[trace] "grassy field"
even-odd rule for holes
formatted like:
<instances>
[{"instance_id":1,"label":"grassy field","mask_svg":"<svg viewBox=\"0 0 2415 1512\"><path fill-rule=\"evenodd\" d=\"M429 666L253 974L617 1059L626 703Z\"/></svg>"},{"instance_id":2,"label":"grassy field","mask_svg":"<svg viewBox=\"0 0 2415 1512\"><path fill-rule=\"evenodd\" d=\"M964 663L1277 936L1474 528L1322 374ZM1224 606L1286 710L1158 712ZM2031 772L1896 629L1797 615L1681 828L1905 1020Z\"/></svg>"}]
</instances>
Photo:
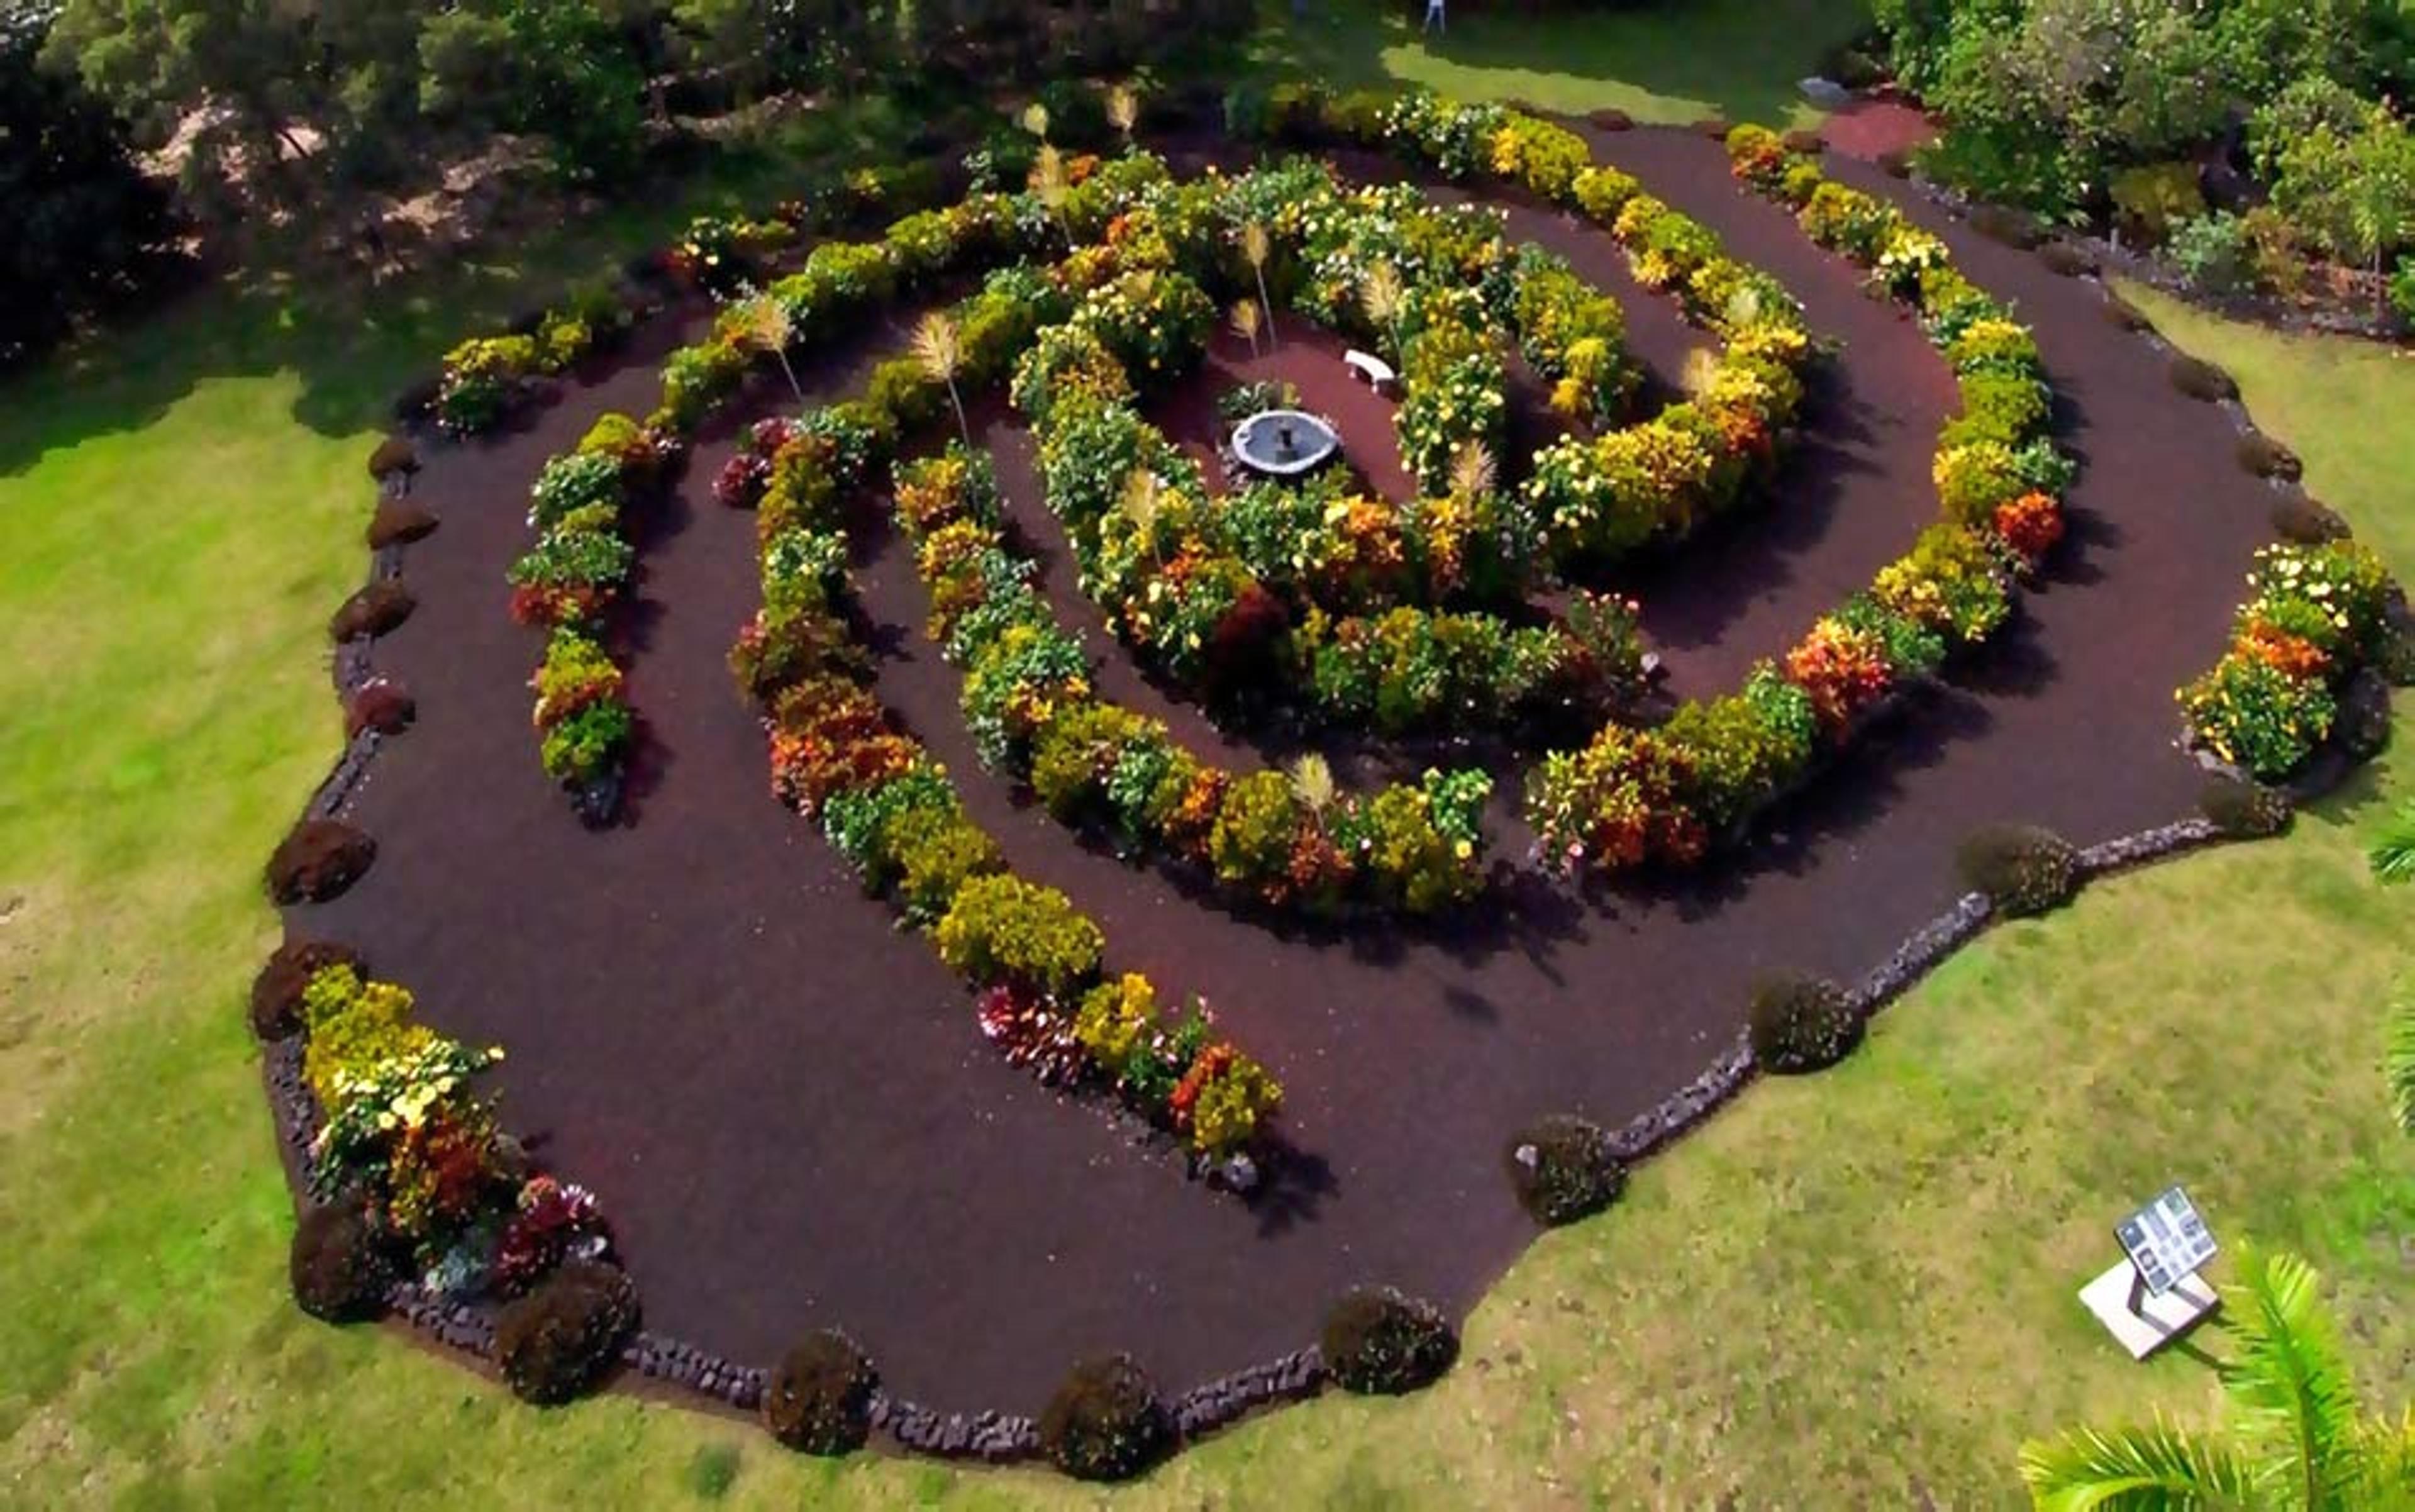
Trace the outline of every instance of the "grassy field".
<instances>
[{"instance_id":1,"label":"grassy field","mask_svg":"<svg viewBox=\"0 0 2415 1512\"><path fill-rule=\"evenodd\" d=\"M2083 1416L2206 1409L2210 1378L2183 1355L2133 1368L2095 1333L2070 1293L2105 1260L2108 1220L2168 1178L2187 1179L2221 1230L2308 1252L2340 1290L2366 1385L2400 1400L2415 1371L2415 1147L2388 1131L2376 1069L2380 997L2411 934L2407 903L2367 882L2360 847L2415 771L2407 745L2278 843L2217 854L2097 888L2064 916L1995 934L1885 1016L1865 1055L1821 1080L1762 1087L1639 1178L1617 1211L1542 1240L1469 1322L1465 1365L1433 1392L1401 1403L1330 1400L1248 1425L1112 1498L1035 1474L985 1475L870 1458L832 1466L786 1457L750 1428L618 1399L540 1415L384 1334L310 1324L283 1295L287 1208L239 1005L273 929L256 869L337 746L321 621L359 573L365 457L386 397L466 325L660 232L668 204L511 268L472 270L366 312L266 286L196 302L0 397L0 1504L29 1506L744 1505L1509 1506L2002 1505L2018 1438ZM2415 364L2340 342L2281 340L2140 298L2177 338L2232 368L2262 420L2306 457L2310 486L2415 573L2415 436L2366 417L2415 412Z\"/></svg>"},{"instance_id":2,"label":"grassy field","mask_svg":"<svg viewBox=\"0 0 2415 1512\"><path fill-rule=\"evenodd\" d=\"M1518 99L1561 112L1623 108L1639 120L1683 125L1712 115L1779 125L1808 124L1815 116L1793 87L1827 49L1854 37L1869 22L1865 0L1689 0L1688 5L1563 12L1538 24L1531 10L1483 5L1454 7L1444 37L1422 33L1423 0L1267 0L1268 23L1256 50L1259 61L1342 85L1420 83L1461 97Z\"/></svg>"}]
</instances>

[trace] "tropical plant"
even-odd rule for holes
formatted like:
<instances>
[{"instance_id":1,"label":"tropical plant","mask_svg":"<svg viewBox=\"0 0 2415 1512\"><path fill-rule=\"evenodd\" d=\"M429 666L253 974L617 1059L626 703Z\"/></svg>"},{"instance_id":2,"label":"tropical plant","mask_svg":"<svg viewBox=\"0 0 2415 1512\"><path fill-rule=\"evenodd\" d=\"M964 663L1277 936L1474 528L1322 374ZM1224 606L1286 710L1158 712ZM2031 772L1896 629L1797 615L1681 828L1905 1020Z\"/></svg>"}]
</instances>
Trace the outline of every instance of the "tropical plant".
<instances>
[{"instance_id":1,"label":"tropical plant","mask_svg":"<svg viewBox=\"0 0 2415 1512\"><path fill-rule=\"evenodd\" d=\"M1338 796L1338 787L1329 764L1322 755L1312 752L1301 755L1292 763L1288 771L1294 795L1312 816L1321 816L1332 806Z\"/></svg>"},{"instance_id":2,"label":"tropical plant","mask_svg":"<svg viewBox=\"0 0 2415 1512\"><path fill-rule=\"evenodd\" d=\"M2415 882L2415 800L2401 804L2385 825L2381 834L2368 852L2370 864L2377 880L2387 886Z\"/></svg>"},{"instance_id":3,"label":"tropical plant","mask_svg":"<svg viewBox=\"0 0 2415 1512\"><path fill-rule=\"evenodd\" d=\"M1118 83L1108 91L1105 101L1105 113L1110 124L1124 137L1128 147L1132 143L1139 116L1139 96L1130 83Z\"/></svg>"},{"instance_id":4,"label":"tropical plant","mask_svg":"<svg viewBox=\"0 0 2415 1512\"><path fill-rule=\"evenodd\" d=\"M2411 979L2401 988L2389 1020L2384 1058L2384 1072L2396 1121L2403 1131L2415 1136L2415 979Z\"/></svg>"},{"instance_id":5,"label":"tropical plant","mask_svg":"<svg viewBox=\"0 0 2415 1512\"><path fill-rule=\"evenodd\" d=\"M945 311L934 310L925 315L916 328L913 338L913 353L926 376L946 385L963 439L968 447L972 442L957 383L965 358L959 328Z\"/></svg>"},{"instance_id":6,"label":"tropical plant","mask_svg":"<svg viewBox=\"0 0 2415 1512\"><path fill-rule=\"evenodd\" d=\"M2310 1512L2415 1506L2415 1416L2367 1419L2360 1407L2336 1320L2319 1295L2318 1273L2301 1257L2243 1248L2239 1254L2240 1280L2226 1290L2218 1324L2236 1350L2217 1370L2231 1420L2221 1432L2200 1432L2158 1417L2144 1429L2076 1429L2051 1441L2029 1441L2019 1451L2019 1470L2036 1507L2052 1512L2091 1512L2094 1509L2291 1508Z\"/></svg>"}]
</instances>

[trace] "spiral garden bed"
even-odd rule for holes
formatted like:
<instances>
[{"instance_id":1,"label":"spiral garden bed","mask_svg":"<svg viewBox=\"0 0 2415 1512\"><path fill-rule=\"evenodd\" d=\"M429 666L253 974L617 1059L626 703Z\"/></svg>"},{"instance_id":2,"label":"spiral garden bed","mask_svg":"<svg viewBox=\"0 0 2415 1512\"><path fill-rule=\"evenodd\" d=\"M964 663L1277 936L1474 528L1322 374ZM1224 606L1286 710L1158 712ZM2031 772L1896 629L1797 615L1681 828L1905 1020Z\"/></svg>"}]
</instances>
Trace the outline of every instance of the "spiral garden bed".
<instances>
[{"instance_id":1,"label":"spiral garden bed","mask_svg":"<svg viewBox=\"0 0 2415 1512\"><path fill-rule=\"evenodd\" d=\"M1218 549L1212 523L1161 542L1154 521L1230 499L1138 432L1199 441L1211 396L1151 383L1141 364L1264 372L1334 358L1310 318L1388 351L1417 386L1416 340L1328 289L1273 322L1296 355L1265 361L1163 296L1186 245L1152 173L1074 204L1004 201L950 221L902 292L873 297L826 253L786 362L697 375L707 307L679 296L508 433L384 457L385 491L436 516L435 530L376 553L408 606L341 646L336 674L364 726L312 811L351 829L313 832L288 938L341 943L448 1040L440 1098L493 1090L521 1213L475 1230L504 1272L399 1280L378 1300L472 1353L571 1350L508 1300L560 1264L598 1355L754 1409L801 1338L843 1327L875 1358L875 1388L832 1345L816 1366L869 1421L915 1448L1008 1459L1038 1452L1042 1405L1075 1359L1129 1351L1166 1393L1152 1445L1322 1383L1316 1324L1345 1292L1380 1284L1462 1313L1535 1232L1515 1171L1538 1119L1574 1114L1609 1131L1587 1155L1611 1177L1730 1097L1756 1070L1747 1006L1777 974L1844 984L1800 997L1852 1028L2002 907L1957 879L1962 837L1999 820L2043 826L2075 844L2054 884L2216 838L2172 700L2219 651L2274 494L2239 465L2232 417L2174 390L2162 353L2105 318L2102 289L1907 198L1910 229L1818 180L1884 195L1875 172L1680 132L1580 132L1567 171L1558 129L1425 100L1388 109L1413 180L1444 171L1510 209L1506 238L1540 247L1626 312L1612 355L1645 379L1641 398L1527 322L1432 294L1474 327L1461 357L1518 339L1543 380L1599 382L1559 453L1491 431L1502 492L1544 502L1518 594L1537 624L1575 588L1633 593L1686 715L1588 705L1583 731L1421 731L1413 749L1334 719L1236 727L1146 606L1191 591L1165 563ZM586 625L585 660L550 682L539 723L564 729L608 688L637 724L578 771L582 827L532 752L528 680L544 638L503 613L502 577L529 548L531 484L582 456L578 496L633 564L612 604L523 600L523 618ZM352 1010L337 984L274 1033L270 1078L290 1153L325 1196L399 1176L398 1146L339 1107L356 1168L312 1151ZM1569 526L1571 475L1622 500L1623 433L1698 424L1699 467L1633 539ZM2028 373L2024 337L1961 337L2006 307L2034 334L2073 478L2044 451L2045 409L1956 432L1956 371ZM1992 606L1959 614L1885 576L1927 530L1993 532ZM1254 870L1228 795L1254 784L1269 804L1303 739L1335 749L1337 793L1282 812L1282 857ZM1778 697L1801 705L1811 734L1713 791L1702 733ZM1435 1362L1422 1307L1358 1297L1346 1383L1414 1385L1366 1367L1388 1349L1420 1379ZM1341 429L1379 498L1407 472L1448 499L1454 445L1401 456L1355 393ZM1308 100L1265 127L1313 138L1370 179L1386 106ZM888 365L922 311L955 307L964 394ZM1083 647L968 716L1002 636L1020 649L1073 631ZM1094 779L1045 788L1049 727L1071 706L1097 724ZM1138 506L1074 476L1105 438L1159 458ZM1078 266L1070 288L1016 301L972 290L984 265ZM996 507L927 464L959 427L997 474ZM1209 214L1202 300L1218 311L1251 282ZM954 861L908 860L879 835L911 808ZM869 386L908 425L883 436L828 410ZM1116 798L1123 753L1148 748L1163 806ZM1295 606L1320 592L1234 546L1245 575ZM1118 386L1140 391L1120 420L1065 407L1065 392ZM610 1233L551 1185L518 1185L536 1168L596 1192ZM622 1293L579 1267L608 1254L634 1280L644 1332ZM2061 493L2062 540L2005 508ZM935 538L1004 564L952 577ZM751 623L747 697L731 688L731 638ZM1403 560L1437 560L1428 509ZM1173 248L1160 265L1128 248L1152 232ZM2346 643L2305 677L2347 679ZM1621 213L1648 194L1684 222ZM1419 612L1474 603L1428 585ZM1995 445L1963 471L1940 450Z\"/></svg>"}]
</instances>

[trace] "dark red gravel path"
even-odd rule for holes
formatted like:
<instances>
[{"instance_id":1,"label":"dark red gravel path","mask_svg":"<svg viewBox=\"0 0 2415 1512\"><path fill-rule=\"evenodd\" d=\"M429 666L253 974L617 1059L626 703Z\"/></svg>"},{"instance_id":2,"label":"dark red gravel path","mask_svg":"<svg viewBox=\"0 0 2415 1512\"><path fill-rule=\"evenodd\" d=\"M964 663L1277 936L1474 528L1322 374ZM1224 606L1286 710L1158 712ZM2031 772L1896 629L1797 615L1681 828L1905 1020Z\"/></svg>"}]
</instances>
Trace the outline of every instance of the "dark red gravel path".
<instances>
[{"instance_id":1,"label":"dark red gravel path","mask_svg":"<svg viewBox=\"0 0 2415 1512\"><path fill-rule=\"evenodd\" d=\"M1460 941L1287 938L1192 903L1162 879L1087 851L975 766L954 710L956 679L921 637L921 591L893 547L865 562L866 593L893 647L880 688L942 755L1020 871L1066 889L1106 927L1114 961L1208 998L1290 1088L1292 1139L1324 1163L1322 1185L1258 1212L1196 1190L1086 1108L1061 1106L979 1040L964 993L881 905L862 899L819 836L770 801L761 737L731 691L721 657L755 597L751 520L712 504L708 483L729 443L705 446L644 556L642 641L632 686L658 752L630 828L586 833L538 771L524 685L538 646L505 619L501 572L523 544L522 499L540 463L607 405L643 411L654 393L650 361L576 393L524 435L432 456L419 489L445 522L406 562L421 607L379 655L420 696L421 723L380 757L354 813L382 846L370 876L295 927L356 942L448 1032L506 1043L505 1115L562 1171L598 1189L621 1229L653 1327L746 1360L768 1361L804 1328L841 1323L876 1353L893 1390L940 1408L1034 1410L1072 1357L1106 1347L1132 1349L1171 1390L1300 1345L1341 1288L1373 1279L1468 1307L1532 1236L1499 1170L1508 1130L1533 1115L1571 1109L1616 1124L1691 1077L1734 1032L1749 981L1777 967L1858 976L1952 897L1952 846L1975 823L2033 819L2090 843L2186 813L2198 778L2173 748L2172 689L2216 651L2249 550L2265 536L2266 493L2232 465L2228 421L2168 389L2156 356L2101 320L2093 288L2056 278L2032 258L1948 229L1969 273L2034 322L2090 465L2070 501L2081 539L2010 642L1937 705L1868 747L1799 806L1747 868L1673 893L1595 909L1538 891ZM1594 144L1802 293L1818 329L1850 338L1805 485L1779 512L1653 581L1659 633L1680 641L1688 684L1710 689L1793 635L1929 522L1928 450L1948 389L1941 362L1769 206L1732 188L1717 144L1677 132L1598 136ZM1563 224L1543 231L1573 252L1599 238ZM1107 655L1119 696L1138 682ZM815 386L840 393L841 360Z\"/></svg>"}]
</instances>

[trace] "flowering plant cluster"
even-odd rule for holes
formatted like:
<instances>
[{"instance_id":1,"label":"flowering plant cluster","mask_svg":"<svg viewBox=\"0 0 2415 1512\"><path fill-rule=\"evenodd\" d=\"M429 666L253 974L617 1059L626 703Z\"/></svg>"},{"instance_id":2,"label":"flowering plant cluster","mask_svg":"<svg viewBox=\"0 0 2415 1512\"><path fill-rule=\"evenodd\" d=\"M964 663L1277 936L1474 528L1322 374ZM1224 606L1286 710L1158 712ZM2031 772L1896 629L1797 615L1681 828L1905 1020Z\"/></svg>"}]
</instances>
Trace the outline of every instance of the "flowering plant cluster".
<instances>
[{"instance_id":1,"label":"flowering plant cluster","mask_svg":"<svg viewBox=\"0 0 2415 1512\"><path fill-rule=\"evenodd\" d=\"M1101 1080L1140 1115L1185 1133L1202 1155L1231 1155L1261 1139L1281 1092L1254 1060L1201 1034L1181 1046L1151 1028L1160 1074L1136 1076L1132 1061L1093 1059L1071 1034L1078 1003L1102 973L1104 941L1097 926L1060 892L1014 878L993 840L971 819L943 768L892 720L864 683L867 665L841 612L848 594L839 507L846 489L862 486L902 441L894 417L866 416L856 400L794 422L757 427L747 440L762 481L757 502L764 604L731 654L743 691L764 710L774 795L819 825L872 892L885 895L977 993L981 1031L1012 1061L1053 1080ZM953 573L969 561L981 591L936 597L935 631L968 651L993 634L1003 642L1017 627L989 621L990 588L1021 582L1000 546L969 541L968 532L996 525L985 457L954 449L903 472L897 515L931 570ZM997 382L1033 332L1029 320L1006 317L1028 303L1013 280L997 280L954 311L968 367ZM1009 755L1063 716L1040 703L1073 691L1029 672L1031 640L1017 638L1019 661L981 696L1000 751ZM1177 1110L1172 1094L1211 1047L1221 1055L1202 1079L1236 1086L1208 1102L1218 1115L1203 1123L1194 1106Z\"/></svg>"},{"instance_id":2,"label":"flowering plant cluster","mask_svg":"<svg viewBox=\"0 0 2415 1512\"><path fill-rule=\"evenodd\" d=\"M323 1115L309 1150L309 1182L315 1199L358 1204L381 1242L411 1259L435 1287L453 1294L525 1290L573 1255L598 1256L609 1249L609 1230L591 1196L525 1171L526 1160L501 1130L489 1103L473 1090L472 1078L502 1058L500 1049L474 1049L437 1035L414 1020L412 995L398 985L366 980L350 966L335 965L313 975L304 992L305 1080ZM547 1205L546 1192L578 1192L569 1210L546 1217L546 1237L532 1233L528 1214Z\"/></svg>"},{"instance_id":3,"label":"flowering plant cluster","mask_svg":"<svg viewBox=\"0 0 2415 1512\"><path fill-rule=\"evenodd\" d=\"M1718 832L1732 831L1848 741L1894 687L1932 671L1950 649L1982 641L2009 618L2013 576L2034 570L2063 533L2059 496L2072 471L2048 439L2048 397L2032 335L1950 265L1943 245L1884 202L1832 183L1764 128L1742 127L1729 136L1731 162L1739 180L1793 207L1807 235L1870 269L1873 287L1912 307L1925 332L1954 367L1963 411L1942 433L1934 469L1943 519L1777 662L1758 667L1740 695L1686 705L1658 730L1607 725L1583 751L1553 755L1530 775L1526 804L1540 855L1566 870L1693 863ZM1555 523L1575 518L1596 550L1627 546L1716 505L1728 494L1716 436L1748 433L1734 424L1642 439L1643 427L1600 441L1582 458L1564 444L1538 459L1534 485ZM1569 193L1628 246L1641 279L1676 283L1695 314L1727 322L1731 346L1694 407L1704 411L1748 341L1759 342L1773 303L1765 287L1724 273L1717 252L1624 180L1579 174ZM1732 396L1762 388L1780 402L1757 415L1748 399L1730 417L1780 424L1799 396L1795 371L1778 360L1748 372ZM1783 352L1803 350L1799 321L1781 320Z\"/></svg>"},{"instance_id":4,"label":"flowering plant cluster","mask_svg":"<svg viewBox=\"0 0 2415 1512\"><path fill-rule=\"evenodd\" d=\"M986 457L952 446L942 455L900 466L895 487L897 522L911 542L937 611L931 629L951 661L966 669L963 705L985 760L1026 782L1058 818L1103 830L1135 851L1186 861L1211 870L1222 884L1266 905L1330 913L1353 906L1423 913L1465 900L1480 886L1480 835L1473 819L1484 796L1428 782L1347 795L1277 773L1238 774L1208 763L1177 741L1163 724L1102 699L1090 684L1087 657L1031 585L1031 565L1001 531Z\"/></svg>"},{"instance_id":5,"label":"flowering plant cluster","mask_svg":"<svg viewBox=\"0 0 2415 1512\"><path fill-rule=\"evenodd\" d=\"M590 287L576 291L562 306L542 313L532 329L517 327L511 334L465 339L445 354L431 409L441 427L457 436L489 431L505 417L536 380L559 373L625 337L634 315L622 298L609 289Z\"/></svg>"},{"instance_id":6,"label":"flowering plant cluster","mask_svg":"<svg viewBox=\"0 0 2415 1512\"><path fill-rule=\"evenodd\" d=\"M1589 714L1596 720L1642 685L1642 645L1633 602L1578 591L1568 619L1519 627L1492 613L1455 613L1402 605L1376 616L1336 619L1312 608L1291 634L1286 650L1298 665L1293 675L1324 715L1395 736L1423 730L1522 726Z\"/></svg>"},{"instance_id":7,"label":"flowering plant cluster","mask_svg":"<svg viewBox=\"0 0 2415 1512\"><path fill-rule=\"evenodd\" d=\"M2176 694L2192 741L2218 757L2268 782L2288 776L2330 735L2337 711L2336 688L2378 652L2386 635L2391 581L2386 567L2371 548L2345 539L2317 546L2277 545L2260 549L2248 580L2254 595L2239 611L2230 644L2216 666Z\"/></svg>"},{"instance_id":8,"label":"flowering plant cluster","mask_svg":"<svg viewBox=\"0 0 2415 1512\"><path fill-rule=\"evenodd\" d=\"M625 696L623 669L614 662L606 643L606 628L634 564L635 549L627 534L626 511L656 486L678 443L621 414L602 416L573 451L548 460L532 489L528 523L539 532L535 545L508 569L514 619L549 631L546 658L529 684L538 696L532 719L541 734L541 759L548 774L572 791L583 816L597 821L609 817L617 802L617 776L634 735L636 719Z\"/></svg>"},{"instance_id":9,"label":"flowering plant cluster","mask_svg":"<svg viewBox=\"0 0 2415 1512\"><path fill-rule=\"evenodd\" d=\"M726 296L760 282L770 257L797 241L800 227L776 216L758 220L742 215L709 215L696 217L664 256L665 266L675 277L713 295Z\"/></svg>"}]
</instances>

